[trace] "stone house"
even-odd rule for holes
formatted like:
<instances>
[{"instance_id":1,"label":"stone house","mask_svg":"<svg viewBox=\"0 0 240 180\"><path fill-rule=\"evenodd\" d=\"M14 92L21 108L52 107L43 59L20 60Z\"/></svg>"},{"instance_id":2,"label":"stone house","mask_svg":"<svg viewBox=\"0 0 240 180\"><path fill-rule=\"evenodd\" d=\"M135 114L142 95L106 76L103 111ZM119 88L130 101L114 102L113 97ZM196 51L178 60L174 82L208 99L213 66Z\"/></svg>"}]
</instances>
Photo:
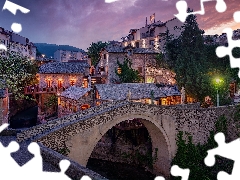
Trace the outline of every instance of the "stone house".
<instances>
[{"instance_id":1,"label":"stone house","mask_svg":"<svg viewBox=\"0 0 240 180\"><path fill-rule=\"evenodd\" d=\"M105 83L116 83L118 80L115 70L119 68L117 65L117 60L119 60L121 64L126 57L131 59L132 64L132 68L138 71L144 79L144 83L159 83L170 84L172 85L176 83L175 78L174 80L175 75L172 71L162 68L158 67L158 70L156 67L156 56L160 53L164 53L163 47L165 42L164 36L166 35L166 31L173 35L174 38L177 38L181 33L181 29L182 23L176 17L170 20L165 22L158 21L148 25L146 21L146 26L139 29L131 29L126 37L123 37L123 42L111 42L106 48L101 51L101 58L96 68L94 73L101 75Z\"/></svg>"},{"instance_id":2,"label":"stone house","mask_svg":"<svg viewBox=\"0 0 240 180\"><path fill-rule=\"evenodd\" d=\"M92 88L88 88L73 86L71 86L63 92L62 92L58 98L58 117L60 117L71 114L72 113L76 113L76 112L90 108L93 104L92 92Z\"/></svg>"},{"instance_id":3,"label":"stone house","mask_svg":"<svg viewBox=\"0 0 240 180\"><path fill-rule=\"evenodd\" d=\"M95 89L96 99L96 105L98 105L103 102L117 100L126 100L128 99L135 102L140 102L149 104L162 105L171 105L180 104L181 102L181 94L176 86L172 86L168 85L160 87L159 88L156 84L150 83L124 83L120 84L95 84L96 90Z\"/></svg>"},{"instance_id":4,"label":"stone house","mask_svg":"<svg viewBox=\"0 0 240 180\"><path fill-rule=\"evenodd\" d=\"M111 44L106 47L101 53L101 58L96 68L97 72L96 73L100 74L104 79L107 84L114 83L118 82L118 78L114 70L120 70L117 64L117 59L122 64L125 58L129 58L132 63L132 68L138 71L143 78L145 83L159 83L170 84L172 85L176 83L175 78L175 73L167 69L161 68L156 68L156 57L160 51L158 50L146 48L123 47L122 44L117 43Z\"/></svg>"},{"instance_id":5,"label":"stone house","mask_svg":"<svg viewBox=\"0 0 240 180\"><path fill-rule=\"evenodd\" d=\"M78 51L74 51L60 50L56 50L58 51L54 52L54 60L56 60L58 62L68 62L72 61L87 60L87 54L83 52Z\"/></svg>"},{"instance_id":6,"label":"stone house","mask_svg":"<svg viewBox=\"0 0 240 180\"><path fill-rule=\"evenodd\" d=\"M89 70L90 66L87 61L80 61L76 62L52 62L44 64L39 67L39 71L37 75L38 80L39 84L32 86L26 87L25 90L25 94L33 94L36 99L37 99L38 103L38 121L40 122L44 122L46 118L46 112L46 108L44 104L48 101L49 98L55 96L55 97L59 96L61 92L72 86L84 87L88 87L88 84L87 77L89 74ZM51 114L55 114L58 112L54 112ZM49 113L47 116L50 116Z\"/></svg>"},{"instance_id":7,"label":"stone house","mask_svg":"<svg viewBox=\"0 0 240 180\"><path fill-rule=\"evenodd\" d=\"M21 36L11 31L5 30L4 28L0 27L0 43L6 46L7 50L11 53L17 53L32 60L35 60L36 58L36 48L33 43L28 40L30 39ZM6 52L2 50L1 55L6 55Z\"/></svg>"},{"instance_id":8,"label":"stone house","mask_svg":"<svg viewBox=\"0 0 240 180\"><path fill-rule=\"evenodd\" d=\"M123 41L123 46L126 47L130 45L133 47L140 48L147 48L158 49L162 51L163 51L163 46L165 42L164 37L166 31L169 31L169 34L173 35L173 38L178 38L182 31L181 26L184 24L176 18L171 19L165 22L159 21L149 24L146 22L145 27L144 27L137 29L130 29L129 33L126 37L122 37Z\"/></svg>"}]
</instances>

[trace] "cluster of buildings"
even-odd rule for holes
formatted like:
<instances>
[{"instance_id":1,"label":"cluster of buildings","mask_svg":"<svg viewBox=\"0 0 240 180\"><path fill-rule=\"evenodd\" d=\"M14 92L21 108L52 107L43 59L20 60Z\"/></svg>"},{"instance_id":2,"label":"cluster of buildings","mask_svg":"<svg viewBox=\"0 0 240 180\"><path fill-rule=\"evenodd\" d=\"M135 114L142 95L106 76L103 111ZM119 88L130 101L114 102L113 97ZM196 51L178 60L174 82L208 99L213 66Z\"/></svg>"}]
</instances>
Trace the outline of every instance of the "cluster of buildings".
<instances>
[{"instance_id":1,"label":"cluster of buildings","mask_svg":"<svg viewBox=\"0 0 240 180\"><path fill-rule=\"evenodd\" d=\"M33 43L28 40L30 39L21 36L11 31L5 30L4 28L0 27L0 43L6 46L9 53L18 54L22 56L27 57L33 60L37 59L36 58L36 48ZM6 51L1 51L1 55L6 55Z\"/></svg>"},{"instance_id":2,"label":"cluster of buildings","mask_svg":"<svg viewBox=\"0 0 240 180\"><path fill-rule=\"evenodd\" d=\"M115 100L128 100L145 103L160 105L172 105L182 103L181 97L181 93L176 85L175 73L167 69L157 66L156 56L160 53L165 53L163 48L165 41L165 37L167 31L176 38L181 34L181 30L182 23L176 18L164 22L160 21L147 23L147 19L144 27L137 29L130 29L129 34L122 38L122 42L111 41L107 46L100 51L101 58L96 66L91 66L91 61L84 52L78 52L62 50L57 50L54 54L54 58L50 60L42 56L36 58L36 47L27 39L1 28L0 37L2 43L6 44L10 50L16 50L16 45L22 48L17 48L23 56L27 56L32 59L36 59L39 63L39 70L37 77L39 83L25 88L25 94L31 94L38 100L38 122L44 122L52 117L60 117L86 109L100 104L104 102ZM117 60L122 63L126 57L132 61L132 68L138 71L143 78L143 83L120 83L116 71L121 72L121 68L118 67ZM46 104L52 96L56 97L57 109L53 110L47 108ZM186 96L186 101L192 103L194 100Z\"/></svg>"},{"instance_id":3,"label":"cluster of buildings","mask_svg":"<svg viewBox=\"0 0 240 180\"><path fill-rule=\"evenodd\" d=\"M46 103L51 96L57 96L57 101L58 111L54 114L60 117L98 105L104 102L115 100L125 100L128 98L133 101L159 105L181 104L181 94L176 86L175 73L167 69L161 68L156 68L156 56L162 51L164 40L163 35L167 30L177 38L180 34L181 22L175 18L165 22L158 21L150 24L146 23L145 27L138 29L131 29L128 35L122 38L122 42L111 41L106 47L100 51L101 58L96 66L91 66L91 61L83 54L58 50L54 55L54 62L40 64L38 76L39 84L25 88L25 94L34 94L38 100L39 108L38 118L39 122L44 122L52 116L45 107ZM144 83L120 83L115 70L121 71L118 66L117 59L121 64L125 58L129 58L132 63L132 68L138 71L144 79ZM161 87L157 87L156 84L161 84Z\"/></svg>"}]
</instances>

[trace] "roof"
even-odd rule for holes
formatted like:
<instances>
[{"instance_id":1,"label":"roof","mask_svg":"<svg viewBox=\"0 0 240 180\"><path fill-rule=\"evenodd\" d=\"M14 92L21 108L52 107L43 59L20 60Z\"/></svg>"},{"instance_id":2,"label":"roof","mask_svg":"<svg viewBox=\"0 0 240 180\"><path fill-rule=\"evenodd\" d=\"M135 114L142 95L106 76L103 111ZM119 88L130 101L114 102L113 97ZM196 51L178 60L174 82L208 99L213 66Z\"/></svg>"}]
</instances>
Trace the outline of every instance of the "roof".
<instances>
[{"instance_id":1,"label":"roof","mask_svg":"<svg viewBox=\"0 0 240 180\"><path fill-rule=\"evenodd\" d=\"M82 87L72 86L68 88L63 92L62 91L61 96L64 97L72 99L77 100L81 98L83 96L92 89L90 88L84 88Z\"/></svg>"},{"instance_id":2,"label":"roof","mask_svg":"<svg viewBox=\"0 0 240 180\"><path fill-rule=\"evenodd\" d=\"M154 94L154 98L158 98L170 96L175 95L181 95L178 89L174 86L157 87L156 84L150 83L125 83L121 84L97 84L95 85L102 100L122 100L126 99L129 89L131 93L131 99L138 99L151 98L151 92L155 93Z\"/></svg>"},{"instance_id":3,"label":"roof","mask_svg":"<svg viewBox=\"0 0 240 180\"><path fill-rule=\"evenodd\" d=\"M83 73L85 72L85 68L89 68L91 66L86 62L88 61L81 60L83 61L75 62L52 62L44 64L43 65L39 67L39 73L45 74L48 73L60 74L67 73Z\"/></svg>"},{"instance_id":4,"label":"roof","mask_svg":"<svg viewBox=\"0 0 240 180\"><path fill-rule=\"evenodd\" d=\"M127 53L129 48L120 46L121 45L115 44L117 45L108 45L105 49L108 51L106 52L113 53ZM157 54L161 51L159 50L158 50L147 48L138 48L132 47L134 48L131 48L133 52L133 53L138 54Z\"/></svg>"}]
</instances>

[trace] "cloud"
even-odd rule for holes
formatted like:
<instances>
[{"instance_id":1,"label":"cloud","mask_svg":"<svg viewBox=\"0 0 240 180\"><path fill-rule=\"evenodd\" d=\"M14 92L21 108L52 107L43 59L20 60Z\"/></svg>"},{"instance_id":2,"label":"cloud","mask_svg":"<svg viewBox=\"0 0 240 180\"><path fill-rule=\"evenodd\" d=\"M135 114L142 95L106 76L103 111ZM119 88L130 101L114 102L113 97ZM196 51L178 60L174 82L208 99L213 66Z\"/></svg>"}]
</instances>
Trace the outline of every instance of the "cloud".
<instances>
[{"instance_id":1,"label":"cloud","mask_svg":"<svg viewBox=\"0 0 240 180\"><path fill-rule=\"evenodd\" d=\"M127 35L130 29L135 28L140 28L144 26L146 17L149 18L154 12L156 15L156 20L166 21L173 18L177 12L175 4L176 4L177 0L170 0L166 1L160 0L121 0L111 3L105 3L105 0L73 0L69 1L63 0L13 0L11 1L31 10L29 14L25 14L18 12L16 16L15 16L8 12L2 11L0 17L1 26L10 30L12 22L21 23L23 28L21 35L27 37L34 42L41 42L72 45L86 50L91 43L100 40L104 41L113 40L120 40L121 37ZM237 28L238 27L237 23L226 24L233 21L233 13L238 10L240 10L240 6L237 0L224 0L227 4L227 11L223 13L218 13L215 9L216 1L208 2L204 3L206 14L197 16L200 28L207 30L214 27L217 28L216 32L220 32L227 25ZM189 7L199 11L200 8L200 0L197 1L187 0Z\"/></svg>"}]
</instances>

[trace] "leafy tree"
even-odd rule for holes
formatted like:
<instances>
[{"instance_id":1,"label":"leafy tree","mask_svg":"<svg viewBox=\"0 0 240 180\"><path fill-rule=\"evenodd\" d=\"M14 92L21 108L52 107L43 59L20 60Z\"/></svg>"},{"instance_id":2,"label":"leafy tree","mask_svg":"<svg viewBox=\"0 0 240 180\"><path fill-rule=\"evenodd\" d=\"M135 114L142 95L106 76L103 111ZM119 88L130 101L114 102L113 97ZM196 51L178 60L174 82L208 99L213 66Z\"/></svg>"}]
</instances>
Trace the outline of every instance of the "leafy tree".
<instances>
[{"instance_id":1,"label":"leafy tree","mask_svg":"<svg viewBox=\"0 0 240 180\"><path fill-rule=\"evenodd\" d=\"M48 96L44 104L45 111L47 116L46 115L46 119L50 118L57 115L57 105L58 99L56 95L52 95Z\"/></svg>"},{"instance_id":2,"label":"leafy tree","mask_svg":"<svg viewBox=\"0 0 240 180\"><path fill-rule=\"evenodd\" d=\"M10 93L14 94L13 95L16 99L25 97L24 96L23 91L25 86L35 84L37 83L36 75L37 71L37 66L35 62L25 57L19 56L21 55L16 54L6 53L9 55L5 56L0 56L0 79L3 81L0 81L0 88L2 88L7 87Z\"/></svg>"},{"instance_id":3,"label":"leafy tree","mask_svg":"<svg viewBox=\"0 0 240 180\"><path fill-rule=\"evenodd\" d=\"M88 49L87 47L88 52L89 53L87 53L90 58L91 58L91 62L93 66L96 66L99 61L101 57L100 55L100 51L107 46L108 43L100 41L96 42L98 43L92 43Z\"/></svg>"},{"instance_id":4,"label":"leafy tree","mask_svg":"<svg viewBox=\"0 0 240 180\"><path fill-rule=\"evenodd\" d=\"M176 75L176 79L180 87L184 86L187 94L199 101L202 101L205 96L207 95L205 89L207 88L205 75L206 69L207 63L206 65L207 59L204 50L204 44L203 35L204 31L200 30L196 21L196 16L190 14L186 20L186 21L183 25L184 30L182 32L178 40L179 48L178 54L174 68Z\"/></svg>"},{"instance_id":5,"label":"leafy tree","mask_svg":"<svg viewBox=\"0 0 240 180\"><path fill-rule=\"evenodd\" d=\"M165 55L163 53L159 53L158 56L157 54L155 58L156 62L156 68L165 68L169 69L169 66L167 62L166 61Z\"/></svg>"},{"instance_id":6,"label":"leafy tree","mask_svg":"<svg viewBox=\"0 0 240 180\"><path fill-rule=\"evenodd\" d=\"M187 94L192 97L196 100L202 102L204 101L204 97L210 96L215 103L216 101L216 86L214 86L214 80L217 76L225 80L218 88L220 96L220 105L228 104L232 101L228 98L229 92L229 85L232 80L239 80L236 69L231 69L228 56L221 59L217 57L215 52L217 45L212 45L206 44L203 37L204 31L199 29L195 14L187 17L185 22L181 28L183 29L179 38L173 40L172 36L167 31L166 36L166 42L165 49L166 53L167 61L165 60L169 68L173 70L176 74L176 80L179 86L180 87L184 86ZM240 51L239 50L235 50L234 54L239 55ZM192 11L189 8L188 12Z\"/></svg>"},{"instance_id":7,"label":"leafy tree","mask_svg":"<svg viewBox=\"0 0 240 180\"><path fill-rule=\"evenodd\" d=\"M223 170L229 173L230 174L232 170L233 164L233 162L220 157L216 156L216 162L214 166L213 167L209 167L205 165L204 160L207 155L207 151L211 149L216 148L218 145L214 139L214 135L219 132L223 132L226 136L227 134L227 121L226 117L223 115L218 118L218 119L215 124L215 130L210 131L210 135L206 143L201 145L200 144L196 145L194 145L192 141L192 137L189 134L185 133L187 140L187 142L183 137L184 132L179 132L177 136L177 145L178 147L177 152L172 162L172 165L177 165L183 169L188 168L190 169L190 174L189 179L200 180L209 180L216 179L217 175L218 172ZM179 180L182 178L178 177L173 177L172 175L171 179L174 180Z\"/></svg>"},{"instance_id":8,"label":"leafy tree","mask_svg":"<svg viewBox=\"0 0 240 180\"><path fill-rule=\"evenodd\" d=\"M142 79L138 71L131 68L132 63L130 59L128 58L124 58L123 64L120 63L118 59L117 62L118 66L121 70L121 72L119 73L116 68L115 72L119 78L121 83L134 83L141 82L142 80Z\"/></svg>"}]
</instances>

